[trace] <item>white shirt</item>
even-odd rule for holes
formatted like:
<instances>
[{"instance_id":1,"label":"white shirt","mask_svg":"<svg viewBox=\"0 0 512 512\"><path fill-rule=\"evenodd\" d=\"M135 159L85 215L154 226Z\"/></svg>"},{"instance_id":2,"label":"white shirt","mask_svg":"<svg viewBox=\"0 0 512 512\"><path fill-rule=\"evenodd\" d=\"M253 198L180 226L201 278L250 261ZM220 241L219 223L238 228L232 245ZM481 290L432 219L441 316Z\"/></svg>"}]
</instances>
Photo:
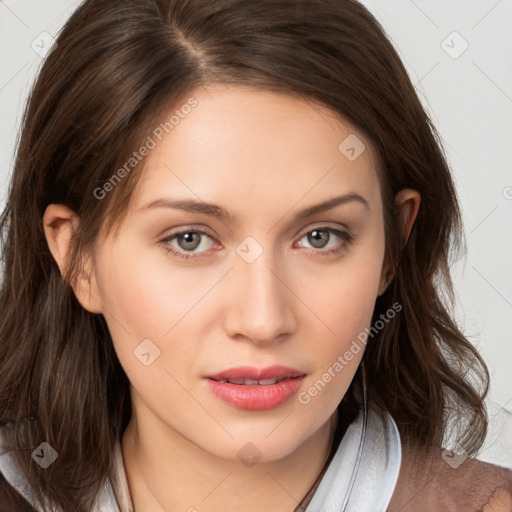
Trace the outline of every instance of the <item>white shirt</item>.
<instances>
[{"instance_id":1,"label":"white shirt","mask_svg":"<svg viewBox=\"0 0 512 512\"><path fill-rule=\"evenodd\" d=\"M362 411L348 428L306 511L309 512L385 512L390 501L397 481L402 457L400 436L395 422L388 413L383 413L369 405L366 432L362 446L361 441L363 418ZM115 476L113 481L107 479L97 497L94 512L134 512L124 466L120 441L115 444ZM0 427L0 470L9 482L39 512L43 509L35 504L27 482L20 471L12 454L4 450L4 427ZM360 452L359 470L354 475L354 468ZM355 477L350 495L346 495L353 477ZM63 511L54 508L55 512Z\"/></svg>"}]
</instances>

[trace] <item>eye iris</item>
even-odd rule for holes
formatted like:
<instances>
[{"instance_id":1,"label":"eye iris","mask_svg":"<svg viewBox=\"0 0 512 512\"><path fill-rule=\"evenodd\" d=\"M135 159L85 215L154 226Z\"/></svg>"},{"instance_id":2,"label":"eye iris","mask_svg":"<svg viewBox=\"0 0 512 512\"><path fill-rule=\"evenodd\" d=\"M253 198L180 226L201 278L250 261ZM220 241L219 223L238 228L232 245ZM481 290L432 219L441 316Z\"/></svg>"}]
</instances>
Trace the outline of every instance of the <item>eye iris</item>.
<instances>
[{"instance_id":1,"label":"eye iris","mask_svg":"<svg viewBox=\"0 0 512 512\"><path fill-rule=\"evenodd\" d=\"M182 245L184 244L179 243L180 247L185 250L192 250L198 247L200 240L200 235L197 233L191 232L187 232L189 233L183 233L178 235L178 241L185 240L185 246ZM195 236L196 238L196 242L194 245L193 237ZM191 246L187 244L192 244L192 246Z\"/></svg>"},{"instance_id":2,"label":"eye iris","mask_svg":"<svg viewBox=\"0 0 512 512\"><path fill-rule=\"evenodd\" d=\"M323 230L314 230L308 234L308 240L314 247L318 248L322 248L325 244L321 243L323 242L327 242L329 238L329 234L327 231ZM317 238L318 236L319 234L319 238Z\"/></svg>"}]
</instances>

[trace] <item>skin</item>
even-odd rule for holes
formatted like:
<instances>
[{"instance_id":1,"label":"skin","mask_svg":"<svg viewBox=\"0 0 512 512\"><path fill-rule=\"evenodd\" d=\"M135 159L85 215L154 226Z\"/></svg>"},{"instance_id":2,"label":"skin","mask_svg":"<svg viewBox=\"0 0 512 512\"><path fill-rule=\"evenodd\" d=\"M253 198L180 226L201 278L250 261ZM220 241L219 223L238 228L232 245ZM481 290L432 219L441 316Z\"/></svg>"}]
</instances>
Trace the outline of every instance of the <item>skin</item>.
<instances>
[{"instance_id":1,"label":"skin","mask_svg":"<svg viewBox=\"0 0 512 512\"><path fill-rule=\"evenodd\" d=\"M122 447L128 481L136 512L161 511L292 511L314 481L326 460L335 409L347 390L363 355L363 349L306 405L293 398L273 410L245 412L223 402L207 389L203 376L243 364L259 367L282 363L307 373L299 392L309 389L370 324L375 299L386 290L385 244L381 193L371 144L352 162L337 147L351 133L364 137L329 110L289 96L244 87L216 85L190 93L199 103L146 157L144 173L134 193L128 215L117 236L101 237L92 256L85 264L83 281L73 284L77 298L86 310L105 315L119 359L131 382L133 416L123 436ZM63 270L69 250L70 236L80 220L65 205L51 204L42 218L48 245L57 263ZM234 221L162 207L141 211L141 206L163 197L198 200L218 204L233 215ZM417 215L421 197L415 190L405 189L395 196L406 239ZM295 213L332 197L353 191L367 199L369 209L354 200L296 222ZM134 356L134 349L148 337L162 351L149 367ZM264 252L249 264L235 250L250 235ZM322 227L351 231L355 238L350 244L328 230L323 245L307 234ZM236 454L249 441L262 455L257 464L247 468ZM160 243L181 228L202 229L209 235L196 235L198 246L179 237ZM182 253L201 255L184 261L165 250L170 245ZM343 247L338 254L325 255L327 249Z\"/></svg>"},{"instance_id":2,"label":"skin","mask_svg":"<svg viewBox=\"0 0 512 512\"><path fill-rule=\"evenodd\" d=\"M508 512L512 511L512 495L508 491L504 489L498 488L493 494L491 499L489 503L483 508L483 512Z\"/></svg>"}]
</instances>

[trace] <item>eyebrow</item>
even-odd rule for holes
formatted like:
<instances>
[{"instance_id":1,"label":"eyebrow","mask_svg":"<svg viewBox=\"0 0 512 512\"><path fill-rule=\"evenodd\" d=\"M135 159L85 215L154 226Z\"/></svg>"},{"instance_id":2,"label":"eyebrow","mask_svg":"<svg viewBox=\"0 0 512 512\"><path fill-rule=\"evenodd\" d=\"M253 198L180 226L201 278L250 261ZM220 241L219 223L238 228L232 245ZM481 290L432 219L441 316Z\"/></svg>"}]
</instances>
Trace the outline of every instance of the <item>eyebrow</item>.
<instances>
[{"instance_id":1,"label":"eyebrow","mask_svg":"<svg viewBox=\"0 0 512 512\"><path fill-rule=\"evenodd\" d=\"M221 220L227 220L234 221L233 215L219 206L214 204L195 200L175 200L167 198L160 198L149 203L141 207L139 211L146 211L150 209L161 207L176 209L188 212L199 213L215 217ZM315 205L309 207L297 213L294 218L295 222L314 215L331 209L339 205L355 202L362 204L366 209L371 210L368 201L362 196L354 192L351 192L343 195L334 197Z\"/></svg>"}]
</instances>

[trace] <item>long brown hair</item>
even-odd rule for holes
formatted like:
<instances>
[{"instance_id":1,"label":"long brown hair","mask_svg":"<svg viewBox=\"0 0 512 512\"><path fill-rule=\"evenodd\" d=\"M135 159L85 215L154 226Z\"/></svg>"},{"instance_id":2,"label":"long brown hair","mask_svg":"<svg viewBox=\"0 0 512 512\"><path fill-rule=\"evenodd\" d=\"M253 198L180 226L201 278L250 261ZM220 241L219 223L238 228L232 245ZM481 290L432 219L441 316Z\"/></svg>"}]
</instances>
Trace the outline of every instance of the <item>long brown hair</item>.
<instances>
[{"instance_id":1,"label":"long brown hair","mask_svg":"<svg viewBox=\"0 0 512 512\"><path fill-rule=\"evenodd\" d=\"M488 373L485 363L454 321L454 294L450 271L450 255L462 244L463 228L455 190L440 138L421 103L397 53L378 21L356 0L85 0L58 34L57 45L44 62L27 103L6 205L1 217L3 276L0 294L0 421L5 423L19 463L33 488L68 512L88 511L104 479L112 469L114 443L120 439L131 414L128 379L118 360L103 316L86 311L78 302L70 285L78 274L82 258L94 245L102 228L109 232L121 223L144 163L137 165L102 199L94 192L110 180L162 121L163 114L186 103L195 88L213 83L238 84L289 94L329 108L359 129L372 144L379 159L378 173L383 197L386 252L393 269L392 283L375 303L374 322L397 302L402 306L400 313L374 336L364 355L370 400L389 411L399 428L404 444L441 447L449 425L459 425L458 442L471 455L481 447L487 431L487 417L483 401L488 389ZM63 277L48 248L41 218L51 202L68 205L80 218L68 269ZM408 240L405 244L392 199L401 188L413 188L422 195L421 207ZM58 459L43 471L29 455L44 440L58 451ZM352 389L339 405L340 419L353 417Z\"/></svg>"}]
</instances>

